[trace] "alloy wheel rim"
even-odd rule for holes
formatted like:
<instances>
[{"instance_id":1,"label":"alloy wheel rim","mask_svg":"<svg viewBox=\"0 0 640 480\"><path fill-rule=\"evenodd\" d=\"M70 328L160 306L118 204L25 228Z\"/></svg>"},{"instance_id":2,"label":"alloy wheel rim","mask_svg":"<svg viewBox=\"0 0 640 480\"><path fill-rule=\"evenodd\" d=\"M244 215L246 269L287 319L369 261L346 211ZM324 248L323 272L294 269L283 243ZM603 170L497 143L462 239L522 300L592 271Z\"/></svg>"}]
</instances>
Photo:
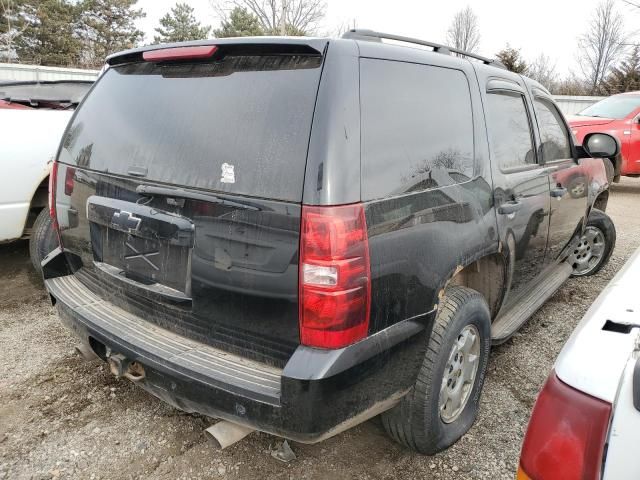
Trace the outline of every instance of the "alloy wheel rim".
<instances>
[{"instance_id":1,"label":"alloy wheel rim","mask_svg":"<svg viewBox=\"0 0 640 480\"><path fill-rule=\"evenodd\" d=\"M455 341L450 353L443 377L439 397L439 409L442 422L451 423L457 419L465 408L471 395L475 382L478 370L480 355L480 335L478 329L473 325L467 325L462 330Z\"/></svg>"},{"instance_id":2,"label":"alloy wheel rim","mask_svg":"<svg viewBox=\"0 0 640 480\"><path fill-rule=\"evenodd\" d=\"M584 235L580 239L578 244L574 249L568 259L573 268L573 274L577 276L589 274L597 267L601 260L605 250L605 238L603 232L598 228L594 226L588 226L585 231Z\"/></svg>"}]
</instances>

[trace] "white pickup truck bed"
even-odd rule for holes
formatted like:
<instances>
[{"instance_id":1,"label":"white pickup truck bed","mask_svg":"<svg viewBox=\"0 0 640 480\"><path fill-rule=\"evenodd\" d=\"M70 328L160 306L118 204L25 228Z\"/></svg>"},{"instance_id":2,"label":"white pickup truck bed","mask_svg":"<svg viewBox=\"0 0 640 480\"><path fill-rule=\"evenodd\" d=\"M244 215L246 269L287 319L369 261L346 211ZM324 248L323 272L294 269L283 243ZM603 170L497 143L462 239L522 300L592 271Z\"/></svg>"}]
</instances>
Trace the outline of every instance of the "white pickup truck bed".
<instances>
[{"instance_id":1,"label":"white pickup truck bed","mask_svg":"<svg viewBox=\"0 0 640 480\"><path fill-rule=\"evenodd\" d=\"M47 178L65 128L73 112L68 110L28 109L0 109L0 130L2 137L0 144L0 243L24 237L30 206L37 189ZM42 198L37 199L42 203Z\"/></svg>"},{"instance_id":2,"label":"white pickup truck bed","mask_svg":"<svg viewBox=\"0 0 640 480\"><path fill-rule=\"evenodd\" d=\"M613 412L608 437L608 446L605 460L603 480L640 480L640 460L637 455L640 442L640 412L633 404L633 373L640 356L640 297L638 290L640 283L640 250L638 250L603 291L585 315L558 357L555 368L558 378L574 388L613 405Z\"/></svg>"}]
</instances>

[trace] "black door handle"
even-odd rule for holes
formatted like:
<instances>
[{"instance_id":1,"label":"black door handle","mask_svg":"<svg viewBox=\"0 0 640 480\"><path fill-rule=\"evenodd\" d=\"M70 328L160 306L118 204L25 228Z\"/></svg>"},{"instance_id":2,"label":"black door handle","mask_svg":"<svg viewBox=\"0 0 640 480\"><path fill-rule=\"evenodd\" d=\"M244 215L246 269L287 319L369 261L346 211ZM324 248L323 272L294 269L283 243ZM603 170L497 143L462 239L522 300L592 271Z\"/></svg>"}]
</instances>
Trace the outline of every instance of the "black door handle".
<instances>
[{"instance_id":1,"label":"black door handle","mask_svg":"<svg viewBox=\"0 0 640 480\"><path fill-rule=\"evenodd\" d=\"M555 198L559 198L564 196L567 192L567 188L560 186L550 190L550 195Z\"/></svg>"},{"instance_id":2,"label":"black door handle","mask_svg":"<svg viewBox=\"0 0 640 480\"><path fill-rule=\"evenodd\" d=\"M498 211L498 213L503 214L511 214L516 212L521 209L523 205L521 201L517 200L513 200L513 201L506 202L499 206Z\"/></svg>"}]
</instances>

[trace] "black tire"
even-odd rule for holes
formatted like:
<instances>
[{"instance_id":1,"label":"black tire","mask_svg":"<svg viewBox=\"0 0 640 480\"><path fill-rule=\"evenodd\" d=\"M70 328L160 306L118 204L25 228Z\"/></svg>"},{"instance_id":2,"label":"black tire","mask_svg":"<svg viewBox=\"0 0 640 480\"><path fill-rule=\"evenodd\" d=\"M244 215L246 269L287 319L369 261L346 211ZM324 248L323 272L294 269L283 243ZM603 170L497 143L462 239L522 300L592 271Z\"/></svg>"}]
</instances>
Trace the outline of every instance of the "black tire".
<instances>
[{"instance_id":1,"label":"black tire","mask_svg":"<svg viewBox=\"0 0 640 480\"><path fill-rule=\"evenodd\" d=\"M58 242L57 238L48 209L44 207L38 215L33 226L29 244L30 257L35 270L40 274L42 274L41 262L45 256L58 246Z\"/></svg>"},{"instance_id":2,"label":"black tire","mask_svg":"<svg viewBox=\"0 0 640 480\"><path fill-rule=\"evenodd\" d=\"M476 419L481 392L484 382L491 343L491 319L489 309L483 296L477 291L462 286L452 286L447 288L428 341L428 347L414 387L394 408L382 414L382 422L387 433L397 442L420 453L432 455L452 445L468 431ZM477 373L466 404L455 419L449 423L444 423L440 410L440 392L447 364L455 341L468 325L473 325L479 334L480 343Z\"/></svg>"},{"instance_id":3,"label":"black tire","mask_svg":"<svg viewBox=\"0 0 640 480\"><path fill-rule=\"evenodd\" d=\"M578 270L578 266L576 259L577 250L575 250L568 260L574 268L573 277L590 276L599 272L608 262L614 250L616 241L616 231L614 223L607 214L600 210L593 208L590 213L587 224L587 229L594 228L601 232L604 239L603 253L596 262L586 270L582 271ZM584 235L581 242L585 239Z\"/></svg>"}]
</instances>

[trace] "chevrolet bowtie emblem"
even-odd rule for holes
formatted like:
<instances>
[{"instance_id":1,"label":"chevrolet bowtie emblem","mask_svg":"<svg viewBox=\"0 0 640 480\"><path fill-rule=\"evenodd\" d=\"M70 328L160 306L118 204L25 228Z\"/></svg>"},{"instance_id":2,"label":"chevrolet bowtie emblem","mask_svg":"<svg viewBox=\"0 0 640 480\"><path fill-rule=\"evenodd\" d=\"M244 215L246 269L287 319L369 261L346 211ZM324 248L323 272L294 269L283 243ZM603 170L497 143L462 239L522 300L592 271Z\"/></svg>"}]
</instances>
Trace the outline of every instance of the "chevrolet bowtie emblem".
<instances>
[{"instance_id":1,"label":"chevrolet bowtie emblem","mask_svg":"<svg viewBox=\"0 0 640 480\"><path fill-rule=\"evenodd\" d=\"M137 231L139 228L141 222L141 218L135 217L132 213L124 211L114 213L111 221L112 225L118 227L127 231Z\"/></svg>"}]
</instances>

